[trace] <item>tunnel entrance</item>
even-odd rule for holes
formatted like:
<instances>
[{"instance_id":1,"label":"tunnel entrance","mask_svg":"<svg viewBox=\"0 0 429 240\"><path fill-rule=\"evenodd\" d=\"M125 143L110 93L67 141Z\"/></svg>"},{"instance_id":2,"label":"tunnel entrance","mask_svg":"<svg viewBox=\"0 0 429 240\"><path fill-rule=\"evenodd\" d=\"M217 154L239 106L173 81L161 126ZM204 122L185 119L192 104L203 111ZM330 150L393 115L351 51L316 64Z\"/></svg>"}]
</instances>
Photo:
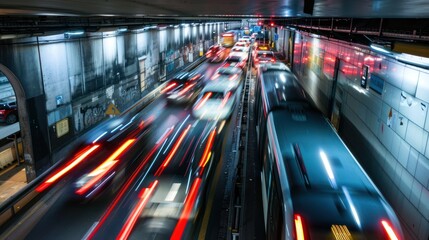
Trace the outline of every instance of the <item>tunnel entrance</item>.
<instances>
[{"instance_id":1,"label":"tunnel entrance","mask_svg":"<svg viewBox=\"0 0 429 240\"><path fill-rule=\"evenodd\" d=\"M0 188L2 195L0 198L0 203L6 200L17 192L29 182L35 178L34 168L32 158L32 146L30 137L28 116L26 108L26 99L24 91L21 84L15 75L4 65L0 64Z\"/></svg>"}]
</instances>

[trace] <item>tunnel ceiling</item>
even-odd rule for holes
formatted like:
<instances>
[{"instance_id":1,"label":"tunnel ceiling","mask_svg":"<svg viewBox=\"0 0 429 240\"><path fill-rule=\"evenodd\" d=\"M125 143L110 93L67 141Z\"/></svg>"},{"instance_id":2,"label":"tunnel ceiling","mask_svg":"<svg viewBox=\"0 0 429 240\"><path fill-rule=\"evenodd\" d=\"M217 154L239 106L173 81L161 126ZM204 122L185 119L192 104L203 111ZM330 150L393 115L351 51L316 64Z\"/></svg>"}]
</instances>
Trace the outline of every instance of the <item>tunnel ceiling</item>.
<instances>
[{"instance_id":1,"label":"tunnel ceiling","mask_svg":"<svg viewBox=\"0 0 429 240\"><path fill-rule=\"evenodd\" d=\"M426 0L312 0L256 0L252 1L246 0L159 0L155 1L151 0L36 0L30 0L8 1L2 0L0 4L0 15L39 15L100 16L150 17L199 17L203 16L214 17L228 17L232 16L239 17L296 17L303 16L326 17L374 17L378 18L417 17L427 17L429 12L429 5Z\"/></svg>"},{"instance_id":2,"label":"tunnel ceiling","mask_svg":"<svg viewBox=\"0 0 429 240\"><path fill-rule=\"evenodd\" d=\"M5 39L7 34L30 34L34 36L50 34L70 29L82 28L86 31L98 31L102 28L125 26L129 28L152 24L173 24L187 22L200 22L230 20L240 20L244 18L256 18L280 24L291 24L309 31L342 38L364 39L382 41L387 36L389 40L393 38L412 39L416 41L427 41L429 35L427 31L428 27L429 5L426 0L291 0L250 0L159 0L155 1L143 0L29 0L8 1L0 0L0 39ZM382 34L386 32L393 33L388 36Z\"/></svg>"}]
</instances>

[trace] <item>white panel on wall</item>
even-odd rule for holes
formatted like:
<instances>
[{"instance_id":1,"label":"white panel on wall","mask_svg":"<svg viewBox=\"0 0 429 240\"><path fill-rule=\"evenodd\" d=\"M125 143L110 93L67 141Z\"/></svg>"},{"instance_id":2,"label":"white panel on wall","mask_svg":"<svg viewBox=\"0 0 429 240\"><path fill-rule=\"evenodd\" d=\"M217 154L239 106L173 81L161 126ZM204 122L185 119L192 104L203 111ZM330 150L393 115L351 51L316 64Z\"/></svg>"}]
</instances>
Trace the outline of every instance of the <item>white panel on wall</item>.
<instances>
[{"instance_id":1,"label":"white panel on wall","mask_svg":"<svg viewBox=\"0 0 429 240\"><path fill-rule=\"evenodd\" d=\"M429 191L423 187L422 192L420 199L419 209L421 213L422 213L426 220L429 220Z\"/></svg>"},{"instance_id":2,"label":"white panel on wall","mask_svg":"<svg viewBox=\"0 0 429 240\"><path fill-rule=\"evenodd\" d=\"M402 141L400 137L395 133L393 133L392 139L392 143L389 149L389 150L393 155L397 160L399 157L399 153L401 145L401 141Z\"/></svg>"},{"instance_id":3,"label":"white panel on wall","mask_svg":"<svg viewBox=\"0 0 429 240\"><path fill-rule=\"evenodd\" d=\"M398 111L406 117L411 121L412 121L422 128L424 127L427 112L428 104L404 92L401 92L401 98Z\"/></svg>"},{"instance_id":4,"label":"white panel on wall","mask_svg":"<svg viewBox=\"0 0 429 240\"><path fill-rule=\"evenodd\" d=\"M383 99L387 104L391 106L395 109L399 109L399 105L401 97L401 90L398 88L393 86L393 85L386 83L385 83L383 95Z\"/></svg>"},{"instance_id":5,"label":"white panel on wall","mask_svg":"<svg viewBox=\"0 0 429 240\"><path fill-rule=\"evenodd\" d=\"M410 198L409 198L411 203L417 208L418 208L419 203L422 190L423 187L422 186L418 181L414 179L413 181L413 185L412 186Z\"/></svg>"},{"instance_id":6,"label":"white panel on wall","mask_svg":"<svg viewBox=\"0 0 429 240\"><path fill-rule=\"evenodd\" d=\"M392 142L394 134L395 134L392 129L385 124L386 123L381 122L379 130L378 137L380 141L387 149L391 149Z\"/></svg>"},{"instance_id":7,"label":"white panel on wall","mask_svg":"<svg viewBox=\"0 0 429 240\"><path fill-rule=\"evenodd\" d=\"M419 76L419 79L416 92L416 97L426 102L429 102L429 73L425 72L421 72Z\"/></svg>"},{"instance_id":8,"label":"white panel on wall","mask_svg":"<svg viewBox=\"0 0 429 240\"><path fill-rule=\"evenodd\" d=\"M347 103L352 111L356 114L356 116L360 118L361 121L364 121L366 118L366 107L354 98L355 97L349 96L347 100Z\"/></svg>"},{"instance_id":9,"label":"white panel on wall","mask_svg":"<svg viewBox=\"0 0 429 240\"><path fill-rule=\"evenodd\" d=\"M399 149L398 160L401 165L406 168L407 166L410 150L410 145L401 139L400 141L401 143Z\"/></svg>"},{"instance_id":10,"label":"white panel on wall","mask_svg":"<svg viewBox=\"0 0 429 240\"><path fill-rule=\"evenodd\" d=\"M421 221L419 233L419 238L417 239L424 239L428 238L429 240L429 220L428 220L423 217L422 216Z\"/></svg>"},{"instance_id":11,"label":"white panel on wall","mask_svg":"<svg viewBox=\"0 0 429 240\"><path fill-rule=\"evenodd\" d=\"M419 154L417 150L413 148L410 148L409 159L408 157L407 168L408 172L410 172L413 176L415 173L415 172L417 164Z\"/></svg>"},{"instance_id":12,"label":"white panel on wall","mask_svg":"<svg viewBox=\"0 0 429 240\"><path fill-rule=\"evenodd\" d=\"M395 115L395 119L392 125L393 130L402 138L405 139L406 131L408 124L408 119L401 114L395 111L397 115Z\"/></svg>"},{"instance_id":13,"label":"white panel on wall","mask_svg":"<svg viewBox=\"0 0 429 240\"><path fill-rule=\"evenodd\" d=\"M405 67L401 64L396 62L389 62L388 71L388 77L387 81L391 84L397 87L397 88L401 88L402 87L403 77Z\"/></svg>"},{"instance_id":14,"label":"white panel on wall","mask_svg":"<svg viewBox=\"0 0 429 240\"><path fill-rule=\"evenodd\" d=\"M368 109L367 109L366 113L366 117L365 122L367 126L372 132L376 137L377 133L377 132L379 128L379 121L377 115L372 112Z\"/></svg>"},{"instance_id":15,"label":"white panel on wall","mask_svg":"<svg viewBox=\"0 0 429 240\"><path fill-rule=\"evenodd\" d=\"M415 69L407 67L405 67L404 72L402 87L402 90L414 96L416 92L418 80L419 78L419 71Z\"/></svg>"},{"instance_id":16,"label":"white panel on wall","mask_svg":"<svg viewBox=\"0 0 429 240\"><path fill-rule=\"evenodd\" d=\"M414 175L417 180L424 186L428 186L429 182L429 159L420 154L418 160L415 175Z\"/></svg>"},{"instance_id":17,"label":"white panel on wall","mask_svg":"<svg viewBox=\"0 0 429 240\"><path fill-rule=\"evenodd\" d=\"M364 94L359 94L363 97L362 98L361 102L371 111L376 114L380 114L380 113L382 106L383 103L381 98L379 95L375 94L372 92L367 92L370 93L366 95Z\"/></svg>"},{"instance_id":18,"label":"white panel on wall","mask_svg":"<svg viewBox=\"0 0 429 240\"><path fill-rule=\"evenodd\" d=\"M398 164L396 159L389 153L388 153L385 158L386 159L384 167L384 169L392 180L395 179L396 173L395 168L396 170L396 165Z\"/></svg>"},{"instance_id":19,"label":"white panel on wall","mask_svg":"<svg viewBox=\"0 0 429 240\"><path fill-rule=\"evenodd\" d=\"M414 180L412 175L408 173L409 172L404 169L403 169L401 177L401 184L399 185L400 189L407 199L411 198L410 197L413 181Z\"/></svg>"},{"instance_id":20,"label":"white panel on wall","mask_svg":"<svg viewBox=\"0 0 429 240\"><path fill-rule=\"evenodd\" d=\"M409 122L406 135L406 141L417 150L421 153L424 153L425 151L428 136L428 132L425 131L421 128L412 122Z\"/></svg>"},{"instance_id":21,"label":"white panel on wall","mask_svg":"<svg viewBox=\"0 0 429 240\"><path fill-rule=\"evenodd\" d=\"M427 131L429 131L429 111L427 111L426 122L425 120L425 125L424 129Z\"/></svg>"}]
</instances>

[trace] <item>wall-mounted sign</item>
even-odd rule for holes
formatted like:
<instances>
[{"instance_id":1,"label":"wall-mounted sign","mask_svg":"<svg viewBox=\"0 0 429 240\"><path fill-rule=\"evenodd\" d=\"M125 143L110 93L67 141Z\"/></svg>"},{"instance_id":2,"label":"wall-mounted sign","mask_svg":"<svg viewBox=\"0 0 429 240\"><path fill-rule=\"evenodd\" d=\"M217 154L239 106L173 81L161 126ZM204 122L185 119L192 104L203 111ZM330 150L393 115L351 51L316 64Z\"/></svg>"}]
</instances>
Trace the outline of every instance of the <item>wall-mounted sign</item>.
<instances>
[{"instance_id":1,"label":"wall-mounted sign","mask_svg":"<svg viewBox=\"0 0 429 240\"><path fill-rule=\"evenodd\" d=\"M64 118L66 119L60 120L60 121L56 123L56 130L57 138L59 138L65 135L69 132L69 123L68 118Z\"/></svg>"},{"instance_id":2,"label":"wall-mounted sign","mask_svg":"<svg viewBox=\"0 0 429 240\"><path fill-rule=\"evenodd\" d=\"M364 65L362 68L361 83L361 87L366 89L368 81L369 73L369 67L368 65Z\"/></svg>"},{"instance_id":3,"label":"wall-mounted sign","mask_svg":"<svg viewBox=\"0 0 429 240\"><path fill-rule=\"evenodd\" d=\"M369 88L373 90L377 93L381 95L384 87L384 80L378 76L373 74L371 76L371 81L369 83Z\"/></svg>"}]
</instances>

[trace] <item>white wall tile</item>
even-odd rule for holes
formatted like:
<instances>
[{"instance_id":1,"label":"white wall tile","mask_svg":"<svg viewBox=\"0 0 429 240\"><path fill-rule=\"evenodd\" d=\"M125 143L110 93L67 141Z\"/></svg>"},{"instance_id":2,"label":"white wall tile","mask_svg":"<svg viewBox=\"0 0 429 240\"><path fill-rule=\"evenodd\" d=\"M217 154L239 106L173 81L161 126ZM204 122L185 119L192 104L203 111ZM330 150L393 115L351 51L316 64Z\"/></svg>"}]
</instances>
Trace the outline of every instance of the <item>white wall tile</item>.
<instances>
[{"instance_id":1,"label":"white wall tile","mask_svg":"<svg viewBox=\"0 0 429 240\"><path fill-rule=\"evenodd\" d=\"M396 166L395 173L395 177L394 181L397 186L400 187L402 183L402 172L407 170L404 169L406 168L403 168L401 164L398 163Z\"/></svg>"},{"instance_id":2,"label":"white wall tile","mask_svg":"<svg viewBox=\"0 0 429 240\"><path fill-rule=\"evenodd\" d=\"M427 111L426 120L425 121L425 125L424 129L427 131L429 131L429 111ZM428 95L429 97L429 94Z\"/></svg>"},{"instance_id":3,"label":"white wall tile","mask_svg":"<svg viewBox=\"0 0 429 240\"><path fill-rule=\"evenodd\" d=\"M416 92L418 80L419 78L419 71L416 69L405 67L404 72L403 80L402 85L402 90L414 96Z\"/></svg>"},{"instance_id":4,"label":"white wall tile","mask_svg":"<svg viewBox=\"0 0 429 240\"><path fill-rule=\"evenodd\" d=\"M399 109L399 105L401 97L401 90L398 88L393 86L393 85L386 83L385 84L383 92L383 101L394 108L395 109Z\"/></svg>"},{"instance_id":5,"label":"white wall tile","mask_svg":"<svg viewBox=\"0 0 429 240\"><path fill-rule=\"evenodd\" d=\"M384 123L381 123L380 125L378 137L380 141L387 149L391 149L392 141L393 141L394 131Z\"/></svg>"},{"instance_id":6,"label":"white wall tile","mask_svg":"<svg viewBox=\"0 0 429 240\"><path fill-rule=\"evenodd\" d=\"M426 118L427 110L429 106L426 102L422 102L421 100L410 95L404 92L402 92L401 98L398 111L411 121L412 121L422 128L424 127Z\"/></svg>"},{"instance_id":7,"label":"white wall tile","mask_svg":"<svg viewBox=\"0 0 429 240\"><path fill-rule=\"evenodd\" d=\"M384 165L383 166L383 167L387 174L391 179L392 181L395 179L396 175L396 165L399 164L393 156L389 153L386 156L385 160L386 160Z\"/></svg>"},{"instance_id":8,"label":"white wall tile","mask_svg":"<svg viewBox=\"0 0 429 240\"><path fill-rule=\"evenodd\" d=\"M382 106L383 102L380 96L380 95L370 92L368 93L371 93L366 95L364 94L359 94L361 95L360 102L361 102L372 112L378 115L380 113Z\"/></svg>"},{"instance_id":9,"label":"white wall tile","mask_svg":"<svg viewBox=\"0 0 429 240\"><path fill-rule=\"evenodd\" d=\"M392 127L397 134L402 138L405 139L406 130L408 125L408 120L406 117L399 113L398 112L396 116L395 114L395 119L393 122L393 123Z\"/></svg>"},{"instance_id":10,"label":"white wall tile","mask_svg":"<svg viewBox=\"0 0 429 240\"><path fill-rule=\"evenodd\" d=\"M429 191L423 187L422 192L420 199L419 210L425 218L427 220L429 220Z\"/></svg>"},{"instance_id":11,"label":"white wall tile","mask_svg":"<svg viewBox=\"0 0 429 240\"><path fill-rule=\"evenodd\" d=\"M417 209L420 201L420 198L423 187L418 181L414 179L413 181L411 193L409 198L411 203L412 203Z\"/></svg>"},{"instance_id":12,"label":"white wall tile","mask_svg":"<svg viewBox=\"0 0 429 240\"><path fill-rule=\"evenodd\" d=\"M403 78L404 70L405 68L403 64L395 62L389 62L388 70L389 70L387 74L388 76L388 77L387 81L391 84L399 88L402 87Z\"/></svg>"},{"instance_id":13,"label":"white wall tile","mask_svg":"<svg viewBox=\"0 0 429 240\"><path fill-rule=\"evenodd\" d=\"M426 102L429 102L429 73L425 72L421 72L419 76L419 79L417 87L416 96L417 98L421 99Z\"/></svg>"},{"instance_id":14,"label":"white wall tile","mask_svg":"<svg viewBox=\"0 0 429 240\"><path fill-rule=\"evenodd\" d=\"M429 181L429 159L420 154L418 160L416 168L416 171L414 176L423 186L427 186Z\"/></svg>"},{"instance_id":15,"label":"white wall tile","mask_svg":"<svg viewBox=\"0 0 429 240\"><path fill-rule=\"evenodd\" d=\"M422 216L421 221L419 233L419 239L429 239L429 221L427 220L423 217Z\"/></svg>"},{"instance_id":16,"label":"white wall tile","mask_svg":"<svg viewBox=\"0 0 429 240\"><path fill-rule=\"evenodd\" d=\"M410 150L410 145L404 141L402 140L400 140L400 144L398 158L397 158L399 163L404 167L406 168L407 166Z\"/></svg>"},{"instance_id":17,"label":"white wall tile","mask_svg":"<svg viewBox=\"0 0 429 240\"><path fill-rule=\"evenodd\" d=\"M364 105L355 98L354 97L350 95L347 100L347 103L352 111L354 111L357 116L363 121L366 119L366 109L365 105Z\"/></svg>"},{"instance_id":18,"label":"white wall tile","mask_svg":"<svg viewBox=\"0 0 429 240\"><path fill-rule=\"evenodd\" d=\"M424 153L425 151L428 136L428 132L425 131L412 122L409 122L406 134L406 141L417 150L421 153Z\"/></svg>"},{"instance_id":19,"label":"white wall tile","mask_svg":"<svg viewBox=\"0 0 429 240\"><path fill-rule=\"evenodd\" d=\"M412 189L413 181L414 180L412 175L408 173L409 172L404 169L403 169L401 177L401 184L399 185L400 189L407 199L411 198L410 197L411 189Z\"/></svg>"},{"instance_id":20,"label":"white wall tile","mask_svg":"<svg viewBox=\"0 0 429 240\"><path fill-rule=\"evenodd\" d=\"M406 219L406 222L405 222L409 227L413 229L413 232L418 232L418 230L420 226L421 219L421 215L418 210L418 209L413 206L408 200L404 200L402 205L401 208L400 214L403 219Z\"/></svg>"},{"instance_id":21,"label":"white wall tile","mask_svg":"<svg viewBox=\"0 0 429 240\"><path fill-rule=\"evenodd\" d=\"M410 148L410 151L408 160L407 165L407 169L410 174L415 175L416 168L419 154L418 151L413 148Z\"/></svg>"},{"instance_id":22,"label":"white wall tile","mask_svg":"<svg viewBox=\"0 0 429 240\"><path fill-rule=\"evenodd\" d=\"M401 141L402 141L400 137L395 133L393 133L392 137L392 141L391 146L389 150L396 159L400 158L399 157L399 153L401 145Z\"/></svg>"},{"instance_id":23,"label":"white wall tile","mask_svg":"<svg viewBox=\"0 0 429 240\"><path fill-rule=\"evenodd\" d=\"M376 137L379 126L380 123L379 122L378 115L376 115L370 111L368 109L367 111L366 118L365 122L367 126Z\"/></svg>"}]
</instances>

